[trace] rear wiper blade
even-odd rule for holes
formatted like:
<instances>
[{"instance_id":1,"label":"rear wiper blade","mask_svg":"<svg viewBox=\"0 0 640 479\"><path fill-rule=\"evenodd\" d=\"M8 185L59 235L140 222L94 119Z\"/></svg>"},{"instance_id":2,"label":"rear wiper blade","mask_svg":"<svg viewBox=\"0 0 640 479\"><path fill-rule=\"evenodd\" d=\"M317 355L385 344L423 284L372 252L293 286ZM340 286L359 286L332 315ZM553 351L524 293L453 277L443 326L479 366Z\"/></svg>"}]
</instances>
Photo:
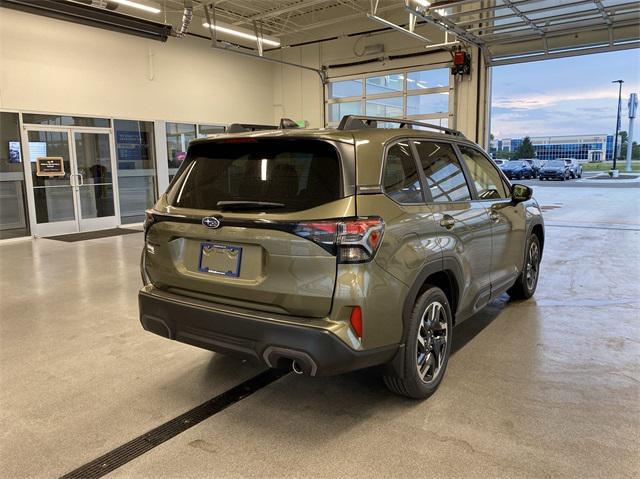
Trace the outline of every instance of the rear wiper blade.
<instances>
[{"instance_id":1,"label":"rear wiper blade","mask_svg":"<svg viewBox=\"0 0 640 479\"><path fill-rule=\"evenodd\" d=\"M286 205L283 203L272 202L254 201L218 201L216 205L221 209L242 209L279 208L284 208Z\"/></svg>"}]
</instances>

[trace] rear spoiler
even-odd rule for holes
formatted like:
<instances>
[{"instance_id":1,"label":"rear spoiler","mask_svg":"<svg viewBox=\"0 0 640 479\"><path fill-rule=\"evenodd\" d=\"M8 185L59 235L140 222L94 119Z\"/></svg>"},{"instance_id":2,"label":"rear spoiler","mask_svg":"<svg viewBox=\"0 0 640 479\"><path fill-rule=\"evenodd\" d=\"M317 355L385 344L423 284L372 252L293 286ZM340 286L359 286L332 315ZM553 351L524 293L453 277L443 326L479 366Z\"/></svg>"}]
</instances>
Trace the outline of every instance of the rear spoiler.
<instances>
[{"instance_id":1,"label":"rear spoiler","mask_svg":"<svg viewBox=\"0 0 640 479\"><path fill-rule=\"evenodd\" d=\"M270 130L279 130L301 128L295 121L287 118L282 118L278 126L270 125L249 124L233 123L227 128L226 133L240 133L257 131Z\"/></svg>"}]
</instances>

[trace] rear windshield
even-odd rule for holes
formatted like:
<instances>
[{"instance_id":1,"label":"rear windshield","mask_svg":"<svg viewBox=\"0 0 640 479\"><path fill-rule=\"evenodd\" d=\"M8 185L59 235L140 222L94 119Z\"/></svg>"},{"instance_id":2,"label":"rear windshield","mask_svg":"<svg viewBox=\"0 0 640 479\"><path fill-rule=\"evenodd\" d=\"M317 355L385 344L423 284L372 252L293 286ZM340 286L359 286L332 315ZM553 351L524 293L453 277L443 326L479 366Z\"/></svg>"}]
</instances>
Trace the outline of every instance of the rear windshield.
<instances>
[{"instance_id":1,"label":"rear windshield","mask_svg":"<svg viewBox=\"0 0 640 479\"><path fill-rule=\"evenodd\" d=\"M244 210L268 210L272 212L294 211L307 209L333 201L342 197L340 160L336 149L328 143L317 140L247 139L235 139L197 144L190 146L181 175L173 185L169 194L170 201L177 207L216 210L234 207L233 202L256 202L255 206L245 205ZM256 203L268 204L266 208Z\"/></svg>"}]
</instances>

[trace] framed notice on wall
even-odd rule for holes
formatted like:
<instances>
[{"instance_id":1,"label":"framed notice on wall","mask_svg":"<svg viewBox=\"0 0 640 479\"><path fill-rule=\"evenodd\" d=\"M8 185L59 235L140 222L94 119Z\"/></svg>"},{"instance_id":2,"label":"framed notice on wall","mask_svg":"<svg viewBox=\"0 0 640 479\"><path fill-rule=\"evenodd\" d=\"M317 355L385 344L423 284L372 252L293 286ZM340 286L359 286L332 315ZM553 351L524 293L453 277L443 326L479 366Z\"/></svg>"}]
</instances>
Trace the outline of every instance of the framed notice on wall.
<instances>
[{"instance_id":1,"label":"framed notice on wall","mask_svg":"<svg viewBox=\"0 0 640 479\"><path fill-rule=\"evenodd\" d=\"M38 157L36 160L36 176L46 177L65 176L64 165L64 159L61 157Z\"/></svg>"}]
</instances>

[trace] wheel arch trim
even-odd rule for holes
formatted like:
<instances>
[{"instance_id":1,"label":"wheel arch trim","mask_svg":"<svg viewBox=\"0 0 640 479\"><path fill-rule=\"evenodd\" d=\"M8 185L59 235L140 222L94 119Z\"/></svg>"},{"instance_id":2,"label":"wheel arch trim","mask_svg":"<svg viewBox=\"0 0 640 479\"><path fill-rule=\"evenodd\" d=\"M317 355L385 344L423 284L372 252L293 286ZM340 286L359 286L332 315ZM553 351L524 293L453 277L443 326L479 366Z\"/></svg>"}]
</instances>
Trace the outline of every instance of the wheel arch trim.
<instances>
[{"instance_id":1,"label":"wheel arch trim","mask_svg":"<svg viewBox=\"0 0 640 479\"><path fill-rule=\"evenodd\" d=\"M457 296L462 290L462 268L456 259L449 257L445 257L427 262L423 267L410 288L404 301L402 322L403 324L403 340L399 347L395 356L385 367L392 371L397 377L404 377L404 356L405 344L404 337L407 325L416 300L421 289L424 285L428 277L438 273L444 273L448 275L452 286L457 290L451 292ZM449 304L452 315L452 322L455 317L456 313L453 308L454 304ZM459 304L459 298L456 298L456 304Z\"/></svg>"},{"instance_id":2,"label":"wheel arch trim","mask_svg":"<svg viewBox=\"0 0 640 479\"><path fill-rule=\"evenodd\" d=\"M428 277L438 273L445 273L449 278L451 284L456 290L451 292L456 295L454 298L450 299L450 306L454 318L457 311L453 309L455 304L457 310L459 303L458 296L463 289L462 272L462 268L457 260L451 257L446 257L439 259L430 261L425 264L409 289L403 305L403 325L406 325L414 306L416 300L421 289L424 285Z\"/></svg>"}]
</instances>

